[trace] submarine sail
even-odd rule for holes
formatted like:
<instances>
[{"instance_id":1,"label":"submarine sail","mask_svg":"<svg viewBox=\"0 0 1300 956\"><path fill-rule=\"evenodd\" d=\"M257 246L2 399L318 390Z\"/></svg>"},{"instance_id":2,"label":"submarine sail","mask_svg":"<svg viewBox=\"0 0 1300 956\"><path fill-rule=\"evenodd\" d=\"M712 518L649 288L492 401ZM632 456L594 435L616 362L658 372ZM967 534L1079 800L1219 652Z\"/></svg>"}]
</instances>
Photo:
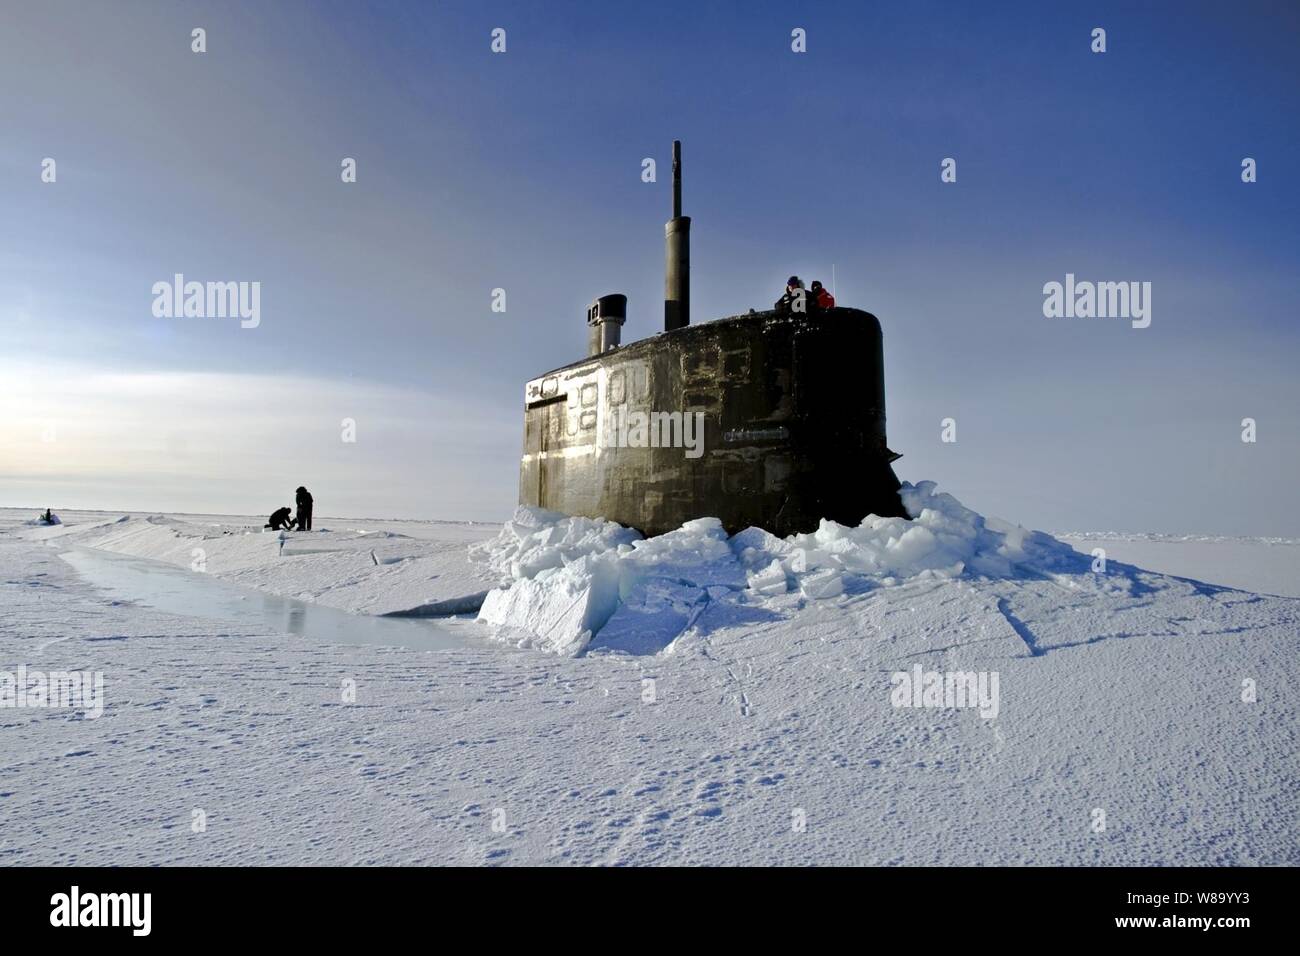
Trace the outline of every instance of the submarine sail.
<instances>
[{"instance_id":1,"label":"submarine sail","mask_svg":"<svg viewBox=\"0 0 1300 956\"><path fill-rule=\"evenodd\" d=\"M696 517L717 516L730 534L755 525L780 536L815 530L822 517L855 526L867 515L905 516L887 442L882 331L875 315L853 308L753 312L691 326L689 300L689 218L680 214L680 143L674 143L674 215L666 226L665 329L660 335L621 345L627 297L604 295L589 308L590 343L587 357L532 379L525 386L525 435L520 471L519 503L573 515L607 518L650 535L665 533Z\"/></svg>"}]
</instances>

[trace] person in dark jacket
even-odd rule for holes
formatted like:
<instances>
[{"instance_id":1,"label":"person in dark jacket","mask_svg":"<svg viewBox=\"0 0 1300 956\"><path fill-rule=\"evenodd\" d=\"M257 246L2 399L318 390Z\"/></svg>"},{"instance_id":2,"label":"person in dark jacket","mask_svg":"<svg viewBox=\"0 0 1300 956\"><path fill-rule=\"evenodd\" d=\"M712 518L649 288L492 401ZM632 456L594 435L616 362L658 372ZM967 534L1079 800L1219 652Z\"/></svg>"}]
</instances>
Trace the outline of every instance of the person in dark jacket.
<instances>
[{"instance_id":1,"label":"person in dark jacket","mask_svg":"<svg viewBox=\"0 0 1300 956\"><path fill-rule=\"evenodd\" d=\"M290 528L292 524L291 517L292 510L288 505L273 512L269 517L268 522L264 527L273 530L286 530Z\"/></svg>"},{"instance_id":2,"label":"person in dark jacket","mask_svg":"<svg viewBox=\"0 0 1300 956\"><path fill-rule=\"evenodd\" d=\"M297 508L296 529L310 531L312 523L313 498L305 487L299 486L296 490L296 504Z\"/></svg>"},{"instance_id":3,"label":"person in dark jacket","mask_svg":"<svg viewBox=\"0 0 1300 956\"><path fill-rule=\"evenodd\" d=\"M792 312L802 313L807 311L809 298L804 289L803 282L796 276L790 276L787 282L784 295L775 304L775 308L778 313L785 314Z\"/></svg>"}]
</instances>

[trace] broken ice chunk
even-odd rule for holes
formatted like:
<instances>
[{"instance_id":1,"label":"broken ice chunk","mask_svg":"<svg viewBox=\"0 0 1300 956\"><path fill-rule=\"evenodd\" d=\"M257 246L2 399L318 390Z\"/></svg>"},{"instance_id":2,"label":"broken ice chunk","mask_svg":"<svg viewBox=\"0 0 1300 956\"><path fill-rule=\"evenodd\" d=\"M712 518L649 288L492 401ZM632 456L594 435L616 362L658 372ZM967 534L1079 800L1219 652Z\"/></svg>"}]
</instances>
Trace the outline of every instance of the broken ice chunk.
<instances>
[{"instance_id":1,"label":"broken ice chunk","mask_svg":"<svg viewBox=\"0 0 1300 956\"><path fill-rule=\"evenodd\" d=\"M819 600L838 596L843 593L844 587L842 574L838 570L831 568L827 568L806 574L799 579L799 583L802 594L808 599Z\"/></svg>"},{"instance_id":2,"label":"broken ice chunk","mask_svg":"<svg viewBox=\"0 0 1300 956\"><path fill-rule=\"evenodd\" d=\"M777 595L787 593L788 589L788 582L786 573L779 560L773 559L765 569L748 575L747 578L750 589L765 595Z\"/></svg>"}]
</instances>

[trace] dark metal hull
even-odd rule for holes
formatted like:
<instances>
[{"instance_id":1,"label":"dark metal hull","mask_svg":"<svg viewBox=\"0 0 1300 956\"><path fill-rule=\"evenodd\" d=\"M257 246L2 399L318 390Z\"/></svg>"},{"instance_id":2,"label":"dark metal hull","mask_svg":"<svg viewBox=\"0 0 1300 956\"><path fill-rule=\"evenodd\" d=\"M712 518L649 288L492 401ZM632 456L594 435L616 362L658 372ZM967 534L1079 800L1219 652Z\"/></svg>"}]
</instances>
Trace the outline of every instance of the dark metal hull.
<instances>
[{"instance_id":1,"label":"dark metal hull","mask_svg":"<svg viewBox=\"0 0 1300 956\"><path fill-rule=\"evenodd\" d=\"M651 535L667 532L696 517L718 516L730 534L755 525L782 536L815 529L823 516L853 526L868 514L905 516L886 443L882 340L878 319L860 310L839 308L809 316L754 313L672 330L572 364L532 380L526 386L525 437L520 476L520 502L572 515L607 518ZM698 448L640 446L636 431L619 425L649 413L701 416L702 443ZM672 420L660 418L660 429L650 428L650 441L672 436Z\"/></svg>"}]
</instances>

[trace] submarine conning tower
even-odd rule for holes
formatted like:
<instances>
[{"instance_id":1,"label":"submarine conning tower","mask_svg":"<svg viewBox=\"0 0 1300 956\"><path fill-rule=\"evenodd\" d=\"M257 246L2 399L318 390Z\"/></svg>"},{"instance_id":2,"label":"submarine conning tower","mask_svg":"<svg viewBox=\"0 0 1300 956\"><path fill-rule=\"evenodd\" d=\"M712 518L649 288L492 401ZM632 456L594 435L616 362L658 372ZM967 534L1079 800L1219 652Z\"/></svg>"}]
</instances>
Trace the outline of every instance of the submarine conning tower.
<instances>
[{"instance_id":1,"label":"submarine conning tower","mask_svg":"<svg viewBox=\"0 0 1300 956\"><path fill-rule=\"evenodd\" d=\"M532 379L525 385L525 430L520 472L519 503L573 515L606 518L655 536L695 518L717 516L730 534L754 525L781 536L814 530L823 517L854 526L869 514L906 517L887 445L882 330L875 315L853 308L750 312L696 325L690 325L689 218L681 215L680 141L673 144L673 217L666 225L664 332L624 345L620 334L627 317L626 295L601 295L587 310L588 356Z\"/></svg>"}]
</instances>

